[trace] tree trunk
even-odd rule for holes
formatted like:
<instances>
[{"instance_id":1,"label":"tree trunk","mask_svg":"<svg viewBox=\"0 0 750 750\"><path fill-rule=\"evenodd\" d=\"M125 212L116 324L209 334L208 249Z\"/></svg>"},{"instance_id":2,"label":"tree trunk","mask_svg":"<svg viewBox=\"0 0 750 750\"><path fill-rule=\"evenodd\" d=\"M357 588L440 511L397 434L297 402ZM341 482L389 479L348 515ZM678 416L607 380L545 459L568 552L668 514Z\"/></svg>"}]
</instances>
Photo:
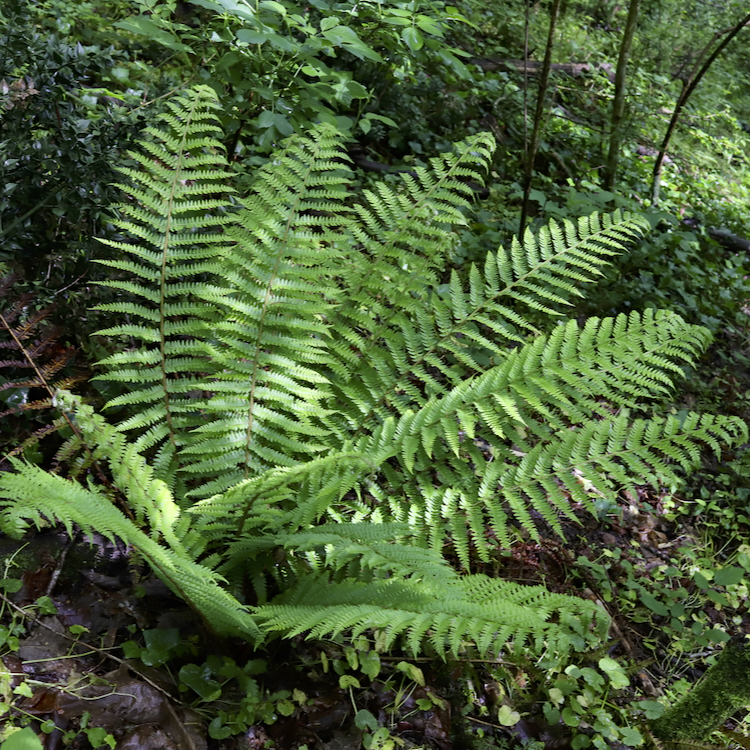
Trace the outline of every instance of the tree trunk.
<instances>
[{"instance_id":1,"label":"tree trunk","mask_svg":"<svg viewBox=\"0 0 750 750\"><path fill-rule=\"evenodd\" d=\"M750 23L750 14L749 14L729 31L727 35L705 62L697 73L691 77L678 99L654 166L652 188L652 204L657 205L659 198L662 166L671 138L684 106L702 78L715 60L724 49L741 30Z\"/></svg>"},{"instance_id":2,"label":"tree trunk","mask_svg":"<svg viewBox=\"0 0 750 750\"><path fill-rule=\"evenodd\" d=\"M526 221L528 213L528 205L533 175L534 163L540 139L547 87L548 85L552 51L554 44L554 37L561 0L553 0L550 16L550 23L547 44L542 69L531 139L526 159L524 181L524 192L519 229L519 239L522 243L526 227Z\"/></svg>"},{"instance_id":3,"label":"tree trunk","mask_svg":"<svg viewBox=\"0 0 750 750\"><path fill-rule=\"evenodd\" d=\"M616 182L619 154L622 140L626 95L626 74L628 61L638 19L640 0L630 0L630 4L625 28L621 42L615 78L615 92L612 111L610 140L608 158L604 178L604 186L606 190L613 190Z\"/></svg>"},{"instance_id":4,"label":"tree trunk","mask_svg":"<svg viewBox=\"0 0 750 750\"><path fill-rule=\"evenodd\" d=\"M710 667L700 682L685 696L665 712L663 716L651 723L653 734L659 739L669 741L691 740L697 742L703 741L735 712L750 704L750 642L743 636L735 636L727 644L714 665Z\"/></svg>"}]
</instances>

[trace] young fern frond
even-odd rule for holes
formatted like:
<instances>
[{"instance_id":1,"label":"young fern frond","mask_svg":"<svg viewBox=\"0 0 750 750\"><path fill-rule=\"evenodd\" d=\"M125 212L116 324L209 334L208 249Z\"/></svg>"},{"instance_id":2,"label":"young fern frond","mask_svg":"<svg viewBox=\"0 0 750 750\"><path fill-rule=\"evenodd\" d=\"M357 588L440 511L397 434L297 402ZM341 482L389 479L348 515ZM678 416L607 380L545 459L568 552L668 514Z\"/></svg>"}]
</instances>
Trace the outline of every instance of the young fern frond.
<instances>
[{"instance_id":1,"label":"young fern frond","mask_svg":"<svg viewBox=\"0 0 750 750\"><path fill-rule=\"evenodd\" d=\"M106 358L107 377L131 389L110 403L132 408L131 417L114 429L80 402L61 394L60 401L129 504L131 521L104 496L16 461L17 474L0 473L0 527L16 533L47 518L121 537L138 548L159 574L222 632L242 632L255 641L271 633L323 635L378 628L386 646L401 638L413 652L429 641L439 653L457 652L468 639L483 651L495 651L508 641L557 650L582 648L606 628L606 615L589 601L456 571L444 558L448 544L465 570L490 559L494 545L512 546L516 526L537 537L536 514L561 533L560 519L637 484L675 483L698 462L700 449L746 440L748 428L737 418L688 414L681 420L630 416L644 404L670 396L674 382L708 344L710 334L669 312L654 311L555 325L561 309L600 273L601 266L643 234L645 221L618 213L557 224L495 253L442 288L442 272L457 237L451 227L466 223L468 180L480 183L494 146L489 135L474 136L395 188L380 183L357 202L340 136L328 125L293 139L261 170L250 197L228 208L212 91L200 87L177 98L138 161L121 227L130 237L110 245L119 255L105 264L135 279L118 278L106 283L134 298L104 306L130 320L104 333L135 338L134 348ZM254 588L258 605L248 611L229 593ZM269 575L283 593L268 603ZM138 431L132 446L123 433ZM44 499L32 504L39 485Z\"/></svg>"}]
</instances>

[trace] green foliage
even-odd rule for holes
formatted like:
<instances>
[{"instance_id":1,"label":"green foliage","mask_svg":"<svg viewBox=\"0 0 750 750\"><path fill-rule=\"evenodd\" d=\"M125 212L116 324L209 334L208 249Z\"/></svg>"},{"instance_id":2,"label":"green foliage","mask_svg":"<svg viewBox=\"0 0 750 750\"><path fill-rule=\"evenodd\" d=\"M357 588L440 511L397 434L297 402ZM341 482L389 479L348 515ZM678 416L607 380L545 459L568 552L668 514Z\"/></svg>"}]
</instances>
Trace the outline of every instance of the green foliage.
<instances>
[{"instance_id":1,"label":"green foliage","mask_svg":"<svg viewBox=\"0 0 750 750\"><path fill-rule=\"evenodd\" d=\"M36 28L34 11L27 2L17 1L5 4L0 14L0 104L3 114L0 126L0 261L11 261L30 276L41 278L46 271L48 287L52 267L60 289L85 273L94 242L93 237L104 230L103 211L116 199L117 191L109 185L113 179L113 155L118 153L142 127L140 115L129 111L125 105L130 97L119 96L95 84L124 58L116 49L70 43L53 34L43 34Z\"/></svg>"},{"instance_id":2,"label":"green foliage","mask_svg":"<svg viewBox=\"0 0 750 750\"><path fill-rule=\"evenodd\" d=\"M581 667L571 664L564 668L554 668L547 671L546 677L545 700L543 710L545 720L550 727L562 724L574 732L583 723L589 723L594 734L576 733L572 745L577 748L593 747L604 750L609 746L609 742L618 741L628 747L636 747L643 744L643 737L636 727L627 726L609 698L609 694L628 687L630 683L628 676L618 662L608 657L602 657L596 662L597 669L592 666Z\"/></svg>"},{"instance_id":3,"label":"green foliage","mask_svg":"<svg viewBox=\"0 0 750 750\"><path fill-rule=\"evenodd\" d=\"M682 546L675 550L675 554L650 572L648 579L641 574L642 562L623 555L620 549L604 550L598 560L589 560L581 555L575 564L595 581L603 601L611 603L633 623L649 623L653 629L653 634L643 638L644 645L657 652L666 650L675 661L682 655L711 649L729 640L730 621L737 625L742 619L743 604L747 596L750 565L746 545L741 547L736 559L719 566L716 556L705 536L698 546ZM713 621L709 613L713 609L727 613L723 621ZM660 638L666 634L669 641L653 644L653 638ZM670 503L666 503L666 516L670 515Z\"/></svg>"},{"instance_id":4,"label":"green foliage","mask_svg":"<svg viewBox=\"0 0 750 750\"><path fill-rule=\"evenodd\" d=\"M507 544L517 528L536 536L535 513L560 532L560 516L574 517L571 501L595 512L595 502L637 484L674 484L698 462L701 447L746 440L747 429L739 418L693 414L665 419L630 416L664 396L709 341L709 332L665 311L558 324L545 334L530 318L551 317L643 232L644 221L617 214L555 225L491 254L463 280L454 273L444 296L439 294L442 271L454 248L453 225L465 225L470 181L479 182L494 147L489 135L474 136L404 179L397 190L379 182L357 202L346 192L351 179L339 134L327 124L293 140L260 170L249 198L232 202L225 196L214 92L201 86L175 98L132 169L120 226L130 239L107 244L119 254L105 263L134 279L106 282L124 296L106 309L124 316L127 322L102 334L125 338L130 347L103 360L104 377L130 388L109 404L127 407L131 415L114 428L76 397L60 392L58 399L129 509L126 517L115 496L15 460L16 472L0 475L1 529L16 535L46 519L124 539L220 633L241 634L259 643L273 633L323 635L376 628L385 648L402 638L413 653L428 643L439 653L457 652L466 640L494 653L507 641L555 653L582 647L607 627L604 613L589 601L454 570L443 555L454 554L466 570Z\"/></svg>"},{"instance_id":5,"label":"green foliage","mask_svg":"<svg viewBox=\"0 0 750 750\"><path fill-rule=\"evenodd\" d=\"M395 85L425 66L454 69L459 75L470 75L459 57L465 53L449 44L445 37L453 23L466 21L456 8L441 2L417 2L406 5L399 2L359 3L343 0L331 3L315 3L303 9L287 0L269 0L252 6L227 0L194 0L176 14L176 3L140 0L140 14L119 21L116 25L140 39L149 38L173 52L195 56L193 65L201 67L201 77L225 96L224 125L236 144L246 140L251 151L269 152L281 138L308 128L315 122L328 122L345 132L369 132L374 123L396 124L376 111L367 111L367 103L384 86Z\"/></svg>"}]
</instances>

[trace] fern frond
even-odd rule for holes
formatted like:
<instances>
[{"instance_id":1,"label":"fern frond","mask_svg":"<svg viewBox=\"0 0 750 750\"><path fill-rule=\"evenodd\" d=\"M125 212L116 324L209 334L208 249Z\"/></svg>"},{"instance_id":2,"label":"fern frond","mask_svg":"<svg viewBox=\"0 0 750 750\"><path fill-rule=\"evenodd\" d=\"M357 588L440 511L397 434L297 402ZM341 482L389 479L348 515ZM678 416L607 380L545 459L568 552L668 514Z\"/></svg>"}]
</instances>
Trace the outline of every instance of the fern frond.
<instances>
[{"instance_id":1,"label":"fern frond","mask_svg":"<svg viewBox=\"0 0 750 750\"><path fill-rule=\"evenodd\" d=\"M575 320L510 352L501 365L487 369L480 377L464 381L440 398L434 398L417 411L404 416L399 431L416 439L404 442L403 458L407 466L413 462L419 444L429 457L432 443L440 435L455 453L459 452L459 425L470 434L484 433L501 439L512 438L518 445L527 446L526 433L545 439L554 430L586 422L596 415L603 417L610 413L612 407L635 406L638 400L662 397L670 392L674 377L682 375L681 363L690 364L710 339L710 333L698 326L688 326L678 315L665 311L648 310L641 314L636 312L613 319L590 318L581 330Z\"/></svg>"},{"instance_id":2,"label":"fern frond","mask_svg":"<svg viewBox=\"0 0 750 750\"><path fill-rule=\"evenodd\" d=\"M192 561L178 549L166 548L147 536L99 491L84 488L80 484L49 473L36 466L12 458L15 472L0 472L0 529L4 532L16 536L24 531L29 520L40 527L46 520L62 523L72 535L74 523L87 534L97 531L109 539L117 537L137 549L153 569L170 587L173 591L196 609L220 633L244 636L252 640L259 640L260 632L252 617L244 607L221 587L221 579L210 570Z\"/></svg>"},{"instance_id":3,"label":"fern frond","mask_svg":"<svg viewBox=\"0 0 750 750\"><path fill-rule=\"evenodd\" d=\"M133 444L129 444L124 434L110 425L88 405L82 403L80 398L69 393L59 392L55 397L56 405L74 421L87 445L92 448L96 457L107 462L115 484L127 497L129 507L134 513L139 524L149 526L155 539L161 537L177 554L181 553L181 542L178 538L177 531L181 511L166 484L154 476L154 470L138 452Z\"/></svg>"},{"instance_id":4,"label":"fern frond","mask_svg":"<svg viewBox=\"0 0 750 750\"><path fill-rule=\"evenodd\" d=\"M372 628L381 629L384 646L389 649L403 635L407 649L417 654L425 640L429 640L439 654L457 653L466 641L474 642L482 652L496 652L510 639L519 648L530 639L539 653L546 645L552 649L569 650L575 641L582 647L586 638L601 634L608 622L606 615L590 602L552 593L541 587L525 587L480 576L470 576L452 581L406 580L330 582L327 577L311 577L303 580L275 603L256 608L255 612L265 631L283 633L290 637L307 631L309 638L319 638L351 630L354 636Z\"/></svg>"},{"instance_id":5,"label":"fern frond","mask_svg":"<svg viewBox=\"0 0 750 750\"><path fill-rule=\"evenodd\" d=\"M431 169L418 168L417 177L403 176L402 193L383 183L364 193L364 201L353 206L358 222L351 225L354 242L350 243L349 257L340 271L348 295L337 308L331 326L335 333L332 345L340 362L336 372L345 383L359 378L351 373L352 365L365 364L358 352L372 353L371 346L387 335L403 314L411 314L425 304L424 294L435 284L456 240L452 227L466 224L465 210L469 205L467 197L471 192L464 180L481 184L495 145L488 134L478 134L455 146L455 153L444 154L430 161ZM364 252L365 262L358 258Z\"/></svg>"},{"instance_id":6,"label":"fern frond","mask_svg":"<svg viewBox=\"0 0 750 750\"><path fill-rule=\"evenodd\" d=\"M215 213L227 209L226 162L217 134L221 133L216 112L218 108L214 92L209 87L196 87L171 100L159 126L146 130L154 140L139 143L146 153L131 152L140 169L121 169L131 182L120 186L130 200L120 207L123 218L116 222L121 230L137 241L103 241L122 257L97 261L128 275L130 279L101 282L125 295L124 301L101 305L98 309L127 315L132 322L99 332L101 336L126 336L139 342L134 349L117 353L97 363L108 371L98 378L131 385L128 393L109 402L108 406L136 405L140 413L120 427L124 430L137 430L141 435L134 449L141 450L156 446L155 471L171 486L175 485L176 451L187 441L187 431L200 423L200 405L189 396L200 378L217 367L206 356L203 343L214 310L197 295L205 287L202 277L211 270L227 242L223 229L231 217Z\"/></svg>"},{"instance_id":7,"label":"fern frond","mask_svg":"<svg viewBox=\"0 0 750 750\"><path fill-rule=\"evenodd\" d=\"M361 342L368 355L354 369L352 376L340 385L344 406L362 429L373 419L380 419L423 405L429 397L444 394L472 373L484 372L488 361L500 362L506 357L509 342L524 343L529 333L540 334L528 317L529 312L559 316L552 304L568 304L567 297L582 295L577 285L594 280L609 257L623 251L642 235L647 223L642 219L614 213L611 217L594 215L579 220L577 226L567 221L561 226L553 222L536 237L528 233L522 246L514 239L511 250L488 254L483 273L473 266L465 289L454 271L445 299L425 288L416 296L422 300L421 306L411 299L411 314L394 316L392 325L375 329L369 341Z\"/></svg>"},{"instance_id":8,"label":"fern frond","mask_svg":"<svg viewBox=\"0 0 750 750\"><path fill-rule=\"evenodd\" d=\"M218 569L223 573L262 552L281 546L291 554L308 553L303 556L303 568L325 569L335 572L345 570L370 571L379 578L390 575L406 579L416 579L428 578L433 581L454 582L457 575L438 552L430 549L391 543L400 537L409 536L409 527L405 524L348 523L344 524L325 524L309 530L244 538L229 545L225 563Z\"/></svg>"},{"instance_id":9,"label":"fern frond","mask_svg":"<svg viewBox=\"0 0 750 750\"><path fill-rule=\"evenodd\" d=\"M295 465L298 460L312 458L327 447L319 423L327 411L321 403L331 395L321 364L328 361L328 325L324 322L340 292L333 279L340 264L341 232L351 224L343 201L351 172L346 166L347 158L335 128L320 126L305 139L292 138L272 162L261 169L250 198L242 202L243 209L230 233L236 243L218 271L219 285L204 291L203 297L221 311L220 320L212 326L213 341L207 352L220 369L205 386L215 394L204 406L209 421L193 432L196 442L183 451L184 470L192 475L221 477L193 493L201 497L217 492L271 468Z\"/></svg>"},{"instance_id":10,"label":"fern frond","mask_svg":"<svg viewBox=\"0 0 750 750\"><path fill-rule=\"evenodd\" d=\"M18 534L26 523L55 519L120 537L137 547L158 573L223 632L243 632L258 641L271 632L317 636L377 628L386 647L401 639L413 652L429 641L439 653L457 652L467 640L488 652L510 641L539 650L582 648L606 628L607 616L588 601L454 571L444 557L451 544L463 569L489 558L493 546L510 544L513 525L535 536L537 515L560 532L560 518L635 484L673 484L697 462L701 449L747 439L747 428L739 419L688 415L683 419L643 419L642 405L671 396L674 383L710 341L708 332L660 310L542 327L597 277L610 255L624 251L644 232L643 220L618 214L553 225L489 256L485 264L441 287L446 260L457 238L451 227L466 224L468 181L480 182L494 148L490 136L474 136L394 188L380 183L357 202L340 136L328 125L294 138L260 171L249 198L228 204L213 92L201 87L178 97L128 172L127 202L109 266L118 277L107 283L123 296L105 308L125 319L105 334L137 342L103 360L109 378L124 388L109 404L127 408L128 415L115 429L71 396L59 398L97 459L105 462L133 517L130 521L105 496L17 462L17 474L0 475L1 527ZM250 614L230 593L250 582L261 604ZM266 604L271 580L284 593Z\"/></svg>"}]
</instances>

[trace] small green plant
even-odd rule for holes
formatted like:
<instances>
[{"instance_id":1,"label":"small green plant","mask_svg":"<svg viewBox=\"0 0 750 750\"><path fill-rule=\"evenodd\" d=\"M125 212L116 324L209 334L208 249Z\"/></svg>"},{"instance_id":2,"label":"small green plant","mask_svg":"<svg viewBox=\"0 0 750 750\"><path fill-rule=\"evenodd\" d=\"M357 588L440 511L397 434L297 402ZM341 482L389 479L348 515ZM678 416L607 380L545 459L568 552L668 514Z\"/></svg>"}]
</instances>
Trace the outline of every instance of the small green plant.
<instances>
[{"instance_id":1,"label":"small green plant","mask_svg":"<svg viewBox=\"0 0 750 750\"><path fill-rule=\"evenodd\" d=\"M629 725L626 718L609 694L630 686L630 680L620 664L610 657L601 657L597 663L598 669L569 665L563 669L549 670L547 681L547 699L543 706L544 717L549 726L557 726L561 722L572 730L587 724L594 730L592 735L574 732L573 747L578 749L592 746L600 750L605 750L613 742L620 742L628 747L637 747L645 742L639 730Z\"/></svg>"}]
</instances>

